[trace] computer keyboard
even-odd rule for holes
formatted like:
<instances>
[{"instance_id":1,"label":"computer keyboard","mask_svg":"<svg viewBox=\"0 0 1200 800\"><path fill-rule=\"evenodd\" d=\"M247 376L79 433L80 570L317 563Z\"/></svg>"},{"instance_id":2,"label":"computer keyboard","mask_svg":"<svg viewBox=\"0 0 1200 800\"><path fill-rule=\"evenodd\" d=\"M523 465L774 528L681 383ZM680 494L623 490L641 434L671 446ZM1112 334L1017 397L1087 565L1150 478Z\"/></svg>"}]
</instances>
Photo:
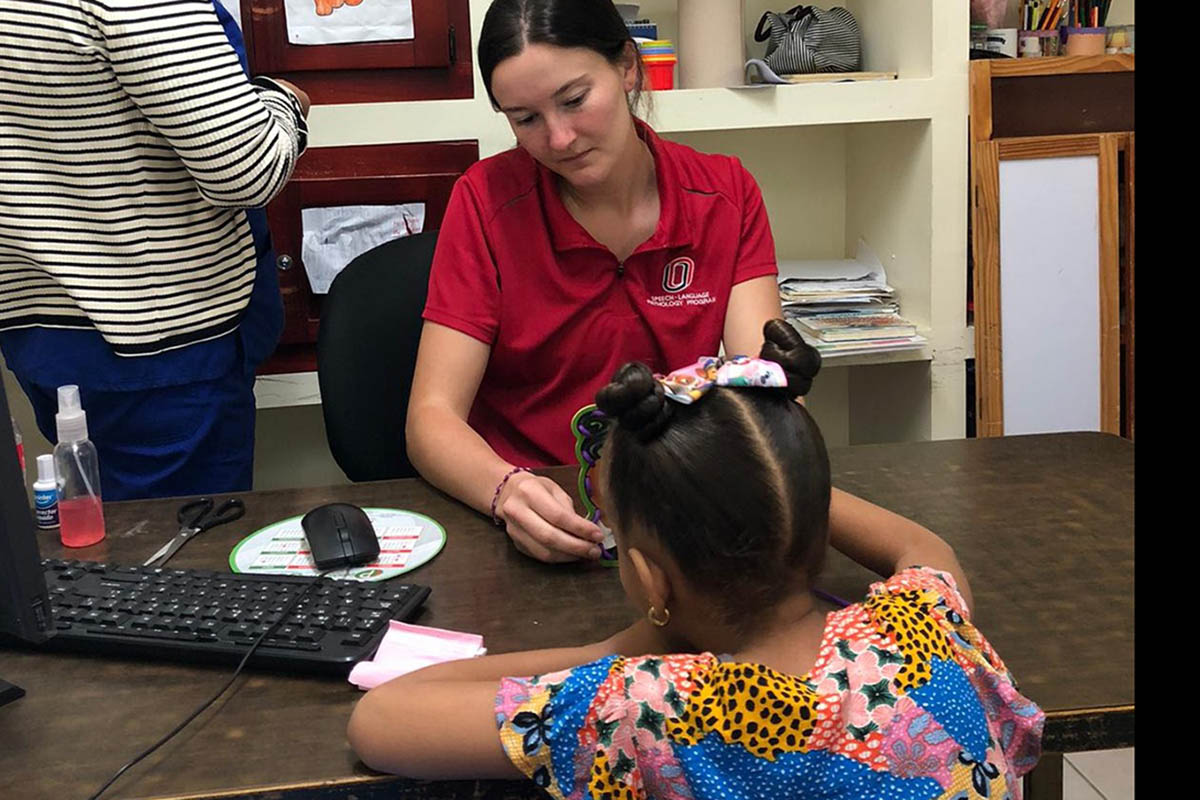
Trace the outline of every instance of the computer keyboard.
<instances>
[{"instance_id":1,"label":"computer keyboard","mask_svg":"<svg viewBox=\"0 0 1200 800\"><path fill-rule=\"evenodd\" d=\"M236 574L205 570L120 566L88 561L45 559L43 563L56 634L41 648L183 661L238 663L252 644L272 623L281 623L251 656L248 666L289 671L347 674L354 663L373 654L390 620L413 617L431 590L417 584L363 583L323 579L282 619L287 607L313 578L300 576Z\"/></svg>"}]
</instances>

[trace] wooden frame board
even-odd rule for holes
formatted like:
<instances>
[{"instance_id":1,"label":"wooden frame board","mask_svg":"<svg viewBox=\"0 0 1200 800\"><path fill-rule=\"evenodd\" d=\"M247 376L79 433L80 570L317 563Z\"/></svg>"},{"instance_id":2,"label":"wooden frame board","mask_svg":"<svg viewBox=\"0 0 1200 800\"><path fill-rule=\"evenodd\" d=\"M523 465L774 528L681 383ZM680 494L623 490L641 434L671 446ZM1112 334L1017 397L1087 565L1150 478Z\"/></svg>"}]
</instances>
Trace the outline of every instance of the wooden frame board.
<instances>
[{"instance_id":1,"label":"wooden frame board","mask_svg":"<svg viewBox=\"0 0 1200 800\"><path fill-rule=\"evenodd\" d=\"M1103 432L1120 434L1120 381L1119 236L1117 164L1118 150L1128 145L1129 134L1103 134L1099 135L1042 137L974 142L972 149L973 169L972 204L975 272L974 276L977 393L977 436L1000 436L1004 434L1002 351L1000 245L1000 162L1004 160L1096 155L1098 164L1099 261L1100 375L1100 425Z\"/></svg>"}]
</instances>

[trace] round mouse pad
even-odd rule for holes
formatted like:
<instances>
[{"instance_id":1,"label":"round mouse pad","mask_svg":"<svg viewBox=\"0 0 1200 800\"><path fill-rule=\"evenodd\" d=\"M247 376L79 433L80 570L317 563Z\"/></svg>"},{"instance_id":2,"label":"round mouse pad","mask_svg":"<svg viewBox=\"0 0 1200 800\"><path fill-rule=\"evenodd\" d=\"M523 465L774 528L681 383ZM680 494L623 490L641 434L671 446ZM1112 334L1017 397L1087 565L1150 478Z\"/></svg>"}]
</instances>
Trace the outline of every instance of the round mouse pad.
<instances>
[{"instance_id":1,"label":"round mouse pad","mask_svg":"<svg viewBox=\"0 0 1200 800\"><path fill-rule=\"evenodd\" d=\"M380 546L380 553L376 560L368 564L334 570L326 575L331 578L364 581L383 581L410 571L426 563L440 552L446 541L445 529L433 519L418 513L398 509L378 508L364 508L376 532ZM312 559L301 523L302 514L269 525L247 536L234 547L229 558L231 570L236 573L281 574L312 576L319 574Z\"/></svg>"}]
</instances>

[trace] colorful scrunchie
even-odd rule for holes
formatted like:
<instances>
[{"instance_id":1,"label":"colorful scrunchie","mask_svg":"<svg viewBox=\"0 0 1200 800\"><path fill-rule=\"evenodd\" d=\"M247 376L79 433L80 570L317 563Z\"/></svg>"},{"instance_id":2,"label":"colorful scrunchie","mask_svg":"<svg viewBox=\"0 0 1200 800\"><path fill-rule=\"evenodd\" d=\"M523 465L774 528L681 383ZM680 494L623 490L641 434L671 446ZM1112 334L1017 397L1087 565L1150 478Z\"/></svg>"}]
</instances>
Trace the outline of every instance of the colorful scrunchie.
<instances>
[{"instance_id":1,"label":"colorful scrunchie","mask_svg":"<svg viewBox=\"0 0 1200 800\"><path fill-rule=\"evenodd\" d=\"M745 356L735 356L727 360L716 357L703 357L691 365L673 371L666 376L656 375L656 379L663 385L667 397L676 402L686 405L700 399L712 386L786 388L788 384L784 371L778 363L762 359Z\"/></svg>"}]
</instances>

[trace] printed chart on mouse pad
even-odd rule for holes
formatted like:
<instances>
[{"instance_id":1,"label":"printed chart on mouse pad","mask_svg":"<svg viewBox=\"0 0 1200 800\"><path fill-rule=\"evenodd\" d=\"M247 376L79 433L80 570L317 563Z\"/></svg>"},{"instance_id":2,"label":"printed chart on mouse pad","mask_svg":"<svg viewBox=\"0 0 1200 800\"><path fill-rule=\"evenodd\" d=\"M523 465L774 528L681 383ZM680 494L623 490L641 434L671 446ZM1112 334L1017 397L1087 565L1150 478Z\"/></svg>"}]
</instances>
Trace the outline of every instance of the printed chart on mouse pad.
<instances>
[{"instance_id":1,"label":"printed chart on mouse pad","mask_svg":"<svg viewBox=\"0 0 1200 800\"><path fill-rule=\"evenodd\" d=\"M364 508L378 537L381 553L373 563L334 570L326 575L331 578L364 581L382 581L400 575L426 563L440 552L446 541L445 529L434 520L424 515L398 509ZM302 514L267 526L247 536L231 552L229 562L232 571L238 573L278 574L309 576L318 575L301 523Z\"/></svg>"}]
</instances>

